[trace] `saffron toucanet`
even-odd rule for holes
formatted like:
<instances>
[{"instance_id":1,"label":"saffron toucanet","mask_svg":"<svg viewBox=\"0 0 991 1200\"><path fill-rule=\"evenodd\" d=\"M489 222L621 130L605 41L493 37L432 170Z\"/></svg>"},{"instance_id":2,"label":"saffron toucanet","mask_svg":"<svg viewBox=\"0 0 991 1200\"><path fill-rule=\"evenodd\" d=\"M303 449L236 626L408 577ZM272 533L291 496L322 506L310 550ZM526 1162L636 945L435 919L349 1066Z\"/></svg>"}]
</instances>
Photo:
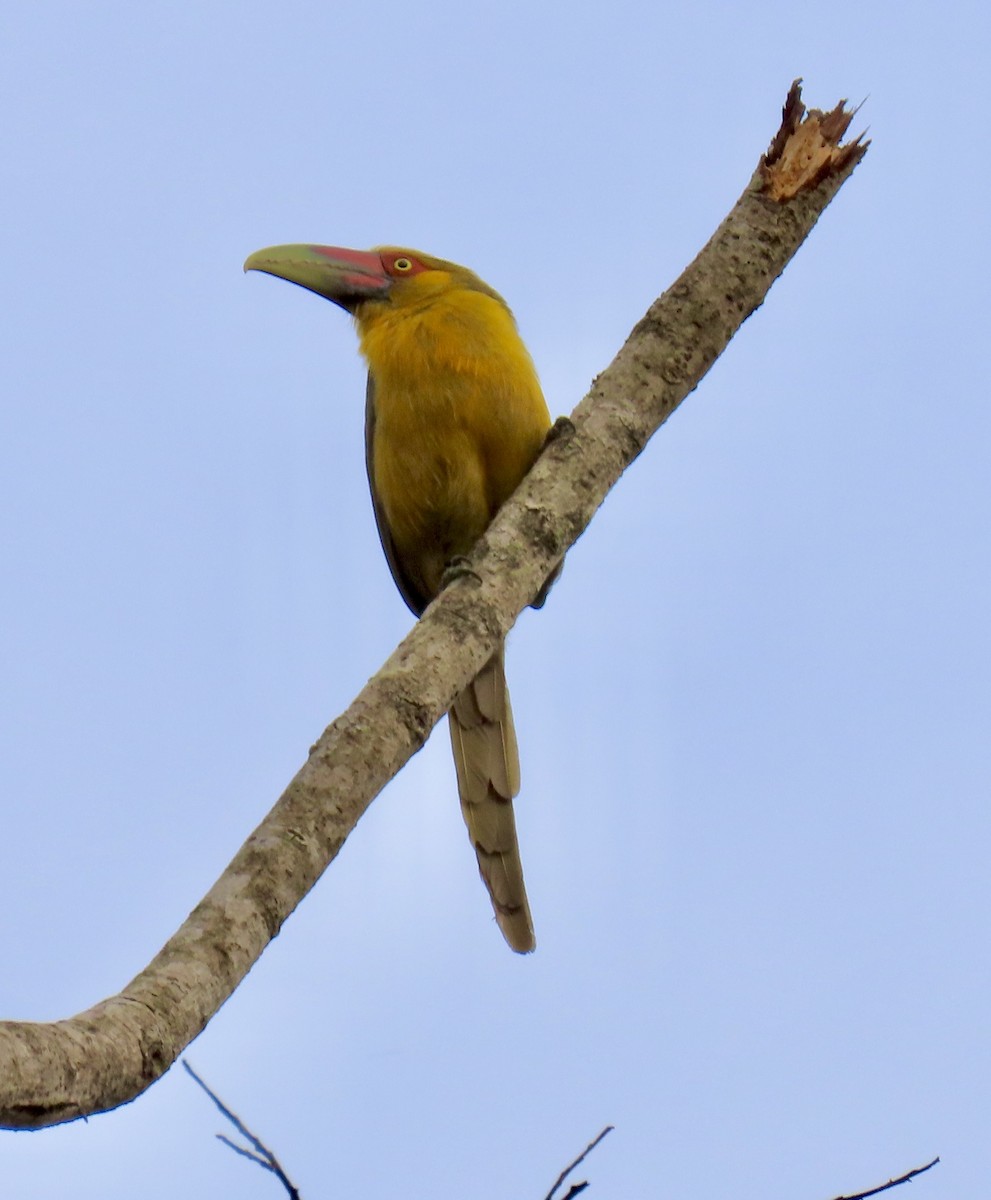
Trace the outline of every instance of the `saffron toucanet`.
<instances>
[{"instance_id":1,"label":"saffron toucanet","mask_svg":"<svg viewBox=\"0 0 991 1200\"><path fill-rule=\"evenodd\" d=\"M396 584L410 609L419 616L440 590L447 565L468 553L537 457L548 433L550 419L533 363L505 300L468 269L412 250L386 247L367 252L313 245L287 245L261 250L249 256L244 267L281 277L329 299L353 315L368 370L366 401L366 465L379 536ZM514 951L531 952L535 943L517 842L512 800L519 790L518 754L501 646L471 684L458 696L448 715L463 814L501 931Z\"/></svg>"}]
</instances>

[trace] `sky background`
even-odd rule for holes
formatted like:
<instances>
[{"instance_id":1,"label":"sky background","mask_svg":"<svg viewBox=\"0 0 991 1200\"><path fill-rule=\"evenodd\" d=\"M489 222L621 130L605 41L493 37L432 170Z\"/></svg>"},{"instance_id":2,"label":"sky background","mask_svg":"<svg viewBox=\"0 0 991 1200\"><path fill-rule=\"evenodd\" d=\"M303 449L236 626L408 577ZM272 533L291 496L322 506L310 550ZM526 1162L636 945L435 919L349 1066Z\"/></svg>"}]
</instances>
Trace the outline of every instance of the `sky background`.
<instances>
[{"instance_id":1,"label":"sky background","mask_svg":"<svg viewBox=\"0 0 991 1200\"><path fill-rule=\"evenodd\" d=\"M983 3L718 4L382 3L38 3L6 6L0 31L0 234L4 275L0 345L0 888L0 1016L41 1020L70 1016L125 985L181 923L305 758L308 748L410 627L378 546L363 473L363 370L346 316L309 293L240 269L247 253L272 243L405 244L470 265L512 303L555 415L572 410L647 306L696 253L745 186L797 75L810 106L868 99L853 128L871 127L872 149L754 318L605 502L543 611L522 616L507 652L524 772L517 816L539 948L514 958L497 933L462 825L446 731L440 731L375 803L341 854L187 1057L276 1152L307 1200L319 1197L536 1197L607 1122L617 1127L584 1168L596 1196L823 1198L867 1188L941 1154L943 1164L913 1186L915 1200L985 1196L991 1177L991 760L987 156L984 147L989 16ZM18 1200L281 1196L278 1182L214 1142L222 1120L178 1068L124 1110L37 1134L0 1133L0 1193Z\"/></svg>"}]
</instances>

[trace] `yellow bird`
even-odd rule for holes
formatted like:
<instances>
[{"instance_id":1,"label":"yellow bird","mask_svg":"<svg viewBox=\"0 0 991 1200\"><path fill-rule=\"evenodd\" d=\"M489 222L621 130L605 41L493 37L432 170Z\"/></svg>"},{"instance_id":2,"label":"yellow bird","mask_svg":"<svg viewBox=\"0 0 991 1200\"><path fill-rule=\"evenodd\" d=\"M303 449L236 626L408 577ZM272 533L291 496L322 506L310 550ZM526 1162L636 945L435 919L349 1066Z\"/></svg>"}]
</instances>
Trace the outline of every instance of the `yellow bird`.
<instances>
[{"instance_id":1,"label":"yellow bird","mask_svg":"<svg viewBox=\"0 0 991 1200\"><path fill-rule=\"evenodd\" d=\"M310 245L288 245L261 250L248 257L244 270L258 270L286 279L331 300L353 315L369 371L366 398L366 464L378 531L395 582L410 609L419 616L441 588L448 565L467 554L538 456L551 423L533 363L518 333L514 317L502 297L467 268L414 251L386 246L370 252ZM535 941L518 848L512 802L520 787L518 754L501 647L449 710L449 722L463 815L500 928L508 944L519 953L534 950Z\"/></svg>"}]
</instances>

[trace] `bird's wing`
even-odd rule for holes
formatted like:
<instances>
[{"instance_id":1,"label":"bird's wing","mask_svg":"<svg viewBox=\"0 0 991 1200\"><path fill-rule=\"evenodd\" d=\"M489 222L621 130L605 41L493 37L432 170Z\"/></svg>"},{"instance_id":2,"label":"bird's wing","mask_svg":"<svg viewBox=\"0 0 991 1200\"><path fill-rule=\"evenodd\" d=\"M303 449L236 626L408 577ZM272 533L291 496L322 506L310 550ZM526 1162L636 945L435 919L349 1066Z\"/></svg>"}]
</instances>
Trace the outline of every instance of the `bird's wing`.
<instances>
[{"instance_id":1,"label":"bird's wing","mask_svg":"<svg viewBox=\"0 0 991 1200\"><path fill-rule=\"evenodd\" d=\"M383 550L396 585L405 602L415 615L420 616L429 603L430 597L423 594L407 573L397 552L375 484L373 459L376 416L375 409L375 383L371 372L369 372L366 385L365 444L366 469L377 528Z\"/></svg>"}]
</instances>

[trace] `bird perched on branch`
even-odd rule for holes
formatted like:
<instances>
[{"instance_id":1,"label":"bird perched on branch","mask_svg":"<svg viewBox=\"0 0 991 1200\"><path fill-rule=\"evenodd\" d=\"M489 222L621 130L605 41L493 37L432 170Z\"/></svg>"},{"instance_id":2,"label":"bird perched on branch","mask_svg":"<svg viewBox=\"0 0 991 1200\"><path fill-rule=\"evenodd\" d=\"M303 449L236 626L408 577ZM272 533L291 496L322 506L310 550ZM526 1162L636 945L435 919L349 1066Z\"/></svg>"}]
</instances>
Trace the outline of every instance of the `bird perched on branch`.
<instances>
[{"instance_id":1,"label":"bird perched on branch","mask_svg":"<svg viewBox=\"0 0 991 1200\"><path fill-rule=\"evenodd\" d=\"M362 353L369 367L366 401L366 463L378 532L395 582L410 609L419 616L441 588L448 565L467 554L539 455L551 422L534 367L505 300L468 269L415 251L389 247L367 252L311 245L288 245L261 250L248 257L244 270L258 270L286 279L331 300L355 317ZM457 699L448 714L462 810L500 928L508 944L519 953L534 950L535 942L518 849L512 800L519 790L518 754L501 647Z\"/></svg>"}]
</instances>

